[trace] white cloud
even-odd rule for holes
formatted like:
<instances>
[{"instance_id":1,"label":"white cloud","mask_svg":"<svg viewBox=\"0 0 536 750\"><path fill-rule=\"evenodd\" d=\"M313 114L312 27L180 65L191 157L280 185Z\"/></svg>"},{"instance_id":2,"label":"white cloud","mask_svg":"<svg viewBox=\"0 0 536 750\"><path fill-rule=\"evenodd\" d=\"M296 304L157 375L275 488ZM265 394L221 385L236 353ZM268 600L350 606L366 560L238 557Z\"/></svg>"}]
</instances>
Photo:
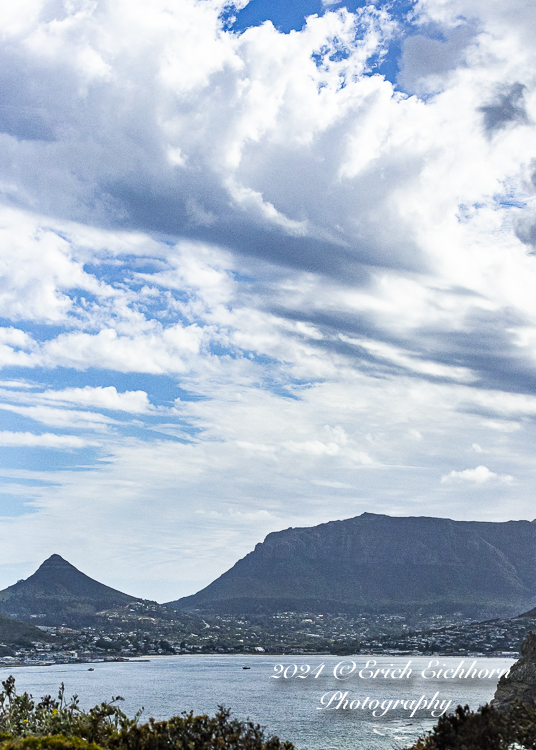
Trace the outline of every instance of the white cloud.
<instances>
[{"instance_id":1,"label":"white cloud","mask_svg":"<svg viewBox=\"0 0 536 750\"><path fill-rule=\"evenodd\" d=\"M203 333L195 325L184 327L179 324L162 330L158 324L153 332L136 336L118 335L114 328L107 328L94 335L86 333L71 333L62 334L52 341L44 344L42 362L80 369L93 366L123 372L144 372L158 374L173 372L177 373L184 372L188 367L187 361L190 355L198 352Z\"/></svg>"},{"instance_id":2,"label":"white cloud","mask_svg":"<svg viewBox=\"0 0 536 750\"><path fill-rule=\"evenodd\" d=\"M249 452L265 454L273 454L277 448L274 446L267 445L261 444L257 444L239 440L240 441L236 441L236 445L241 448Z\"/></svg>"},{"instance_id":3,"label":"white cloud","mask_svg":"<svg viewBox=\"0 0 536 750\"><path fill-rule=\"evenodd\" d=\"M1 410L12 412L21 416L46 425L59 428L67 428L101 430L107 430L109 425L113 424L115 420L98 413L78 410L56 408L47 406L20 406L12 404L2 403L0 407Z\"/></svg>"},{"instance_id":4,"label":"white cloud","mask_svg":"<svg viewBox=\"0 0 536 750\"><path fill-rule=\"evenodd\" d=\"M55 406L70 408L72 404L108 411L118 411L135 414L143 414L153 410L145 390L118 392L115 386L85 386L81 388L72 387L59 390L42 390L35 384L33 385L19 381L10 382L0 382L0 396L7 402L29 404L40 404L48 407Z\"/></svg>"},{"instance_id":5,"label":"white cloud","mask_svg":"<svg viewBox=\"0 0 536 750\"><path fill-rule=\"evenodd\" d=\"M498 416L511 417L527 416L527 417L536 415L536 396L523 394L509 393L502 391L489 391L479 392L477 391L471 395L471 400L475 405L480 406Z\"/></svg>"},{"instance_id":6,"label":"white cloud","mask_svg":"<svg viewBox=\"0 0 536 750\"><path fill-rule=\"evenodd\" d=\"M98 387L85 386L84 388L69 388L59 391L46 390L37 396L44 401L61 402L68 404L75 404L108 410L115 410L137 414L146 413L150 407L147 393L143 391L127 391L119 394L114 386Z\"/></svg>"},{"instance_id":7,"label":"white cloud","mask_svg":"<svg viewBox=\"0 0 536 750\"><path fill-rule=\"evenodd\" d=\"M57 233L42 226L39 221L18 211L0 206L0 271L4 281L0 290L0 315L13 320L27 319L39 321L55 322L65 320L74 303L65 291L75 288L93 293L99 292L99 284L92 276L85 273L79 260L73 259L71 245ZM28 341L21 341L20 339L12 342L22 347Z\"/></svg>"},{"instance_id":8,"label":"white cloud","mask_svg":"<svg viewBox=\"0 0 536 750\"><path fill-rule=\"evenodd\" d=\"M340 450L340 446L332 442L326 444L320 441L310 441L298 442L288 441L283 444L285 448L294 453L301 453L315 455L336 455Z\"/></svg>"},{"instance_id":9,"label":"white cloud","mask_svg":"<svg viewBox=\"0 0 536 750\"><path fill-rule=\"evenodd\" d=\"M426 361L416 357L414 352L404 352L397 348L384 343L355 339L340 334L341 340L363 348L368 351L373 355L391 362L395 365L420 373L434 377L445 378L462 381L470 381L475 379L474 374L466 368L440 364L436 362Z\"/></svg>"},{"instance_id":10,"label":"white cloud","mask_svg":"<svg viewBox=\"0 0 536 750\"><path fill-rule=\"evenodd\" d=\"M521 429L521 423L507 420L498 421L496 420L484 420L482 425L488 428L499 432L508 433L512 433L516 432Z\"/></svg>"},{"instance_id":11,"label":"white cloud","mask_svg":"<svg viewBox=\"0 0 536 750\"><path fill-rule=\"evenodd\" d=\"M243 522L272 521L276 519L276 516L267 510L247 511L243 511L232 508L228 508L226 512L198 509L195 511L195 515L199 515L210 518L217 519L231 519L235 522Z\"/></svg>"},{"instance_id":12,"label":"white cloud","mask_svg":"<svg viewBox=\"0 0 536 750\"><path fill-rule=\"evenodd\" d=\"M4 388L13 389L16 391L23 389L27 389L30 390L36 387L35 384L30 383L22 380L2 380L0 383L0 388Z\"/></svg>"},{"instance_id":13,"label":"white cloud","mask_svg":"<svg viewBox=\"0 0 536 750\"><path fill-rule=\"evenodd\" d=\"M536 192L534 185L536 103L535 12L529 1L422 0L404 52L402 82L411 97L367 67L403 29L373 3L355 13L336 10L310 19L302 31L283 35L270 22L238 34L224 31L218 18L222 2L121 0L60 7L47 0L25 0L0 8L5 105L0 110L0 316L0 362L11 368L2 387L3 445L65 449L100 444L98 459L89 466L43 472L40 464L5 469L4 477L24 481L32 512L0 524L0 543L9 559L30 559L63 544L73 562L135 578L167 576L171 590L180 576L192 581L216 576L271 530L355 515L365 510L499 520L533 515L536 324ZM445 473L445 466L464 466L468 448L494 456L493 471L484 466ZM98 430L97 439L29 432L28 419L59 431ZM516 476L516 496L504 506L504 491Z\"/></svg>"},{"instance_id":14,"label":"white cloud","mask_svg":"<svg viewBox=\"0 0 536 750\"><path fill-rule=\"evenodd\" d=\"M316 486L325 487L336 489L353 489L352 485L340 482L327 480L311 480L311 483Z\"/></svg>"},{"instance_id":15,"label":"white cloud","mask_svg":"<svg viewBox=\"0 0 536 750\"><path fill-rule=\"evenodd\" d=\"M0 328L0 342L3 344L7 344L14 347L21 348L25 348L29 346L31 342L31 337L22 330L11 327L7 328Z\"/></svg>"},{"instance_id":16,"label":"white cloud","mask_svg":"<svg viewBox=\"0 0 536 750\"><path fill-rule=\"evenodd\" d=\"M83 448L89 446L99 446L100 442L89 441L79 437L71 435L60 435L49 433L36 434L28 432L18 432L0 431L0 445L7 447L36 447L60 449Z\"/></svg>"},{"instance_id":17,"label":"white cloud","mask_svg":"<svg viewBox=\"0 0 536 750\"><path fill-rule=\"evenodd\" d=\"M4 37L14 36L24 31L25 29L34 25L38 19L40 11L42 7L42 0L32 0L24 3L3 3L0 9L0 27Z\"/></svg>"},{"instance_id":18,"label":"white cloud","mask_svg":"<svg viewBox=\"0 0 536 750\"><path fill-rule=\"evenodd\" d=\"M457 471L453 470L441 478L441 483L447 484L450 483L471 483L475 485L481 485L496 482L509 484L513 481L513 477L509 475L499 475L489 470L486 466L481 465L473 469L468 469L461 471Z\"/></svg>"}]
</instances>

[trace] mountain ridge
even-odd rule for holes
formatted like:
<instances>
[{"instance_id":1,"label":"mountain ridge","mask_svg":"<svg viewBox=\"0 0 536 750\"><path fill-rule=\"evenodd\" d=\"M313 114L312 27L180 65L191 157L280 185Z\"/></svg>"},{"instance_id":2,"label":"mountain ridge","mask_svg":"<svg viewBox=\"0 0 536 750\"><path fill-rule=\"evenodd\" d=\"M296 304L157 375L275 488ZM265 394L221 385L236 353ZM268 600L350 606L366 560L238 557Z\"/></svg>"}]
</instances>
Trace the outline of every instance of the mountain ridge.
<instances>
[{"instance_id":1,"label":"mountain ridge","mask_svg":"<svg viewBox=\"0 0 536 750\"><path fill-rule=\"evenodd\" d=\"M171 606L231 613L280 610L402 613L417 610L441 613L459 611L472 617L508 616L536 606L536 523L527 521L488 522L484 521L457 521L424 516L396 517L370 513L365 513L354 518L329 522L312 527L299 527L271 533L248 554L217 579L196 594L166 603Z\"/></svg>"}]
</instances>

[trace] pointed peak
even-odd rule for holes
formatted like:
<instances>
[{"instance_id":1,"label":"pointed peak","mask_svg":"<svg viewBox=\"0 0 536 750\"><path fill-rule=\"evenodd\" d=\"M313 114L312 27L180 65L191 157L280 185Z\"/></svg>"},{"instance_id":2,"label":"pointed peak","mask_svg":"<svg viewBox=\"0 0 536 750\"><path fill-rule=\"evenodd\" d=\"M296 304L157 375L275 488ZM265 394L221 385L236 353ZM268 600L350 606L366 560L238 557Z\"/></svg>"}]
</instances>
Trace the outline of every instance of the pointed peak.
<instances>
[{"instance_id":1,"label":"pointed peak","mask_svg":"<svg viewBox=\"0 0 536 750\"><path fill-rule=\"evenodd\" d=\"M45 560L43 564L51 562L57 563L58 562L71 564L58 554L55 553Z\"/></svg>"},{"instance_id":2,"label":"pointed peak","mask_svg":"<svg viewBox=\"0 0 536 750\"><path fill-rule=\"evenodd\" d=\"M74 566L58 554L53 554L48 558L39 566L38 570L52 568L68 568L77 570Z\"/></svg>"},{"instance_id":3,"label":"pointed peak","mask_svg":"<svg viewBox=\"0 0 536 750\"><path fill-rule=\"evenodd\" d=\"M20 613L25 617L34 612L44 613L55 624L63 622L65 617L72 616L78 619L91 618L98 612L118 606L122 606L138 599L103 584L85 574L58 554L53 554L43 562L37 570L29 578L17 582L0 594L0 612ZM2 599L2 593L7 595Z\"/></svg>"}]
</instances>

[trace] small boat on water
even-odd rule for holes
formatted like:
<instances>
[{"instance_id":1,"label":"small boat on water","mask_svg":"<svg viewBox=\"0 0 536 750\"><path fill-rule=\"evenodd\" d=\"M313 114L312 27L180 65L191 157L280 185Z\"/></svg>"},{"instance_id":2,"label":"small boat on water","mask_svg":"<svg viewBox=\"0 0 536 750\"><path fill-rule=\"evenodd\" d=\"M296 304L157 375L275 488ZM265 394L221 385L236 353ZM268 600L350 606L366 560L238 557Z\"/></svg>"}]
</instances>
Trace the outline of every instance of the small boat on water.
<instances>
[{"instance_id":1,"label":"small boat on water","mask_svg":"<svg viewBox=\"0 0 536 750\"><path fill-rule=\"evenodd\" d=\"M252 668L248 666L247 666L245 666L241 667L245 670L248 670Z\"/></svg>"},{"instance_id":2,"label":"small boat on water","mask_svg":"<svg viewBox=\"0 0 536 750\"><path fill-rule=\"evenodd\" d=\"M87 671L94 671L94 668L89 667Z\"/></svg>"}]
</instances>

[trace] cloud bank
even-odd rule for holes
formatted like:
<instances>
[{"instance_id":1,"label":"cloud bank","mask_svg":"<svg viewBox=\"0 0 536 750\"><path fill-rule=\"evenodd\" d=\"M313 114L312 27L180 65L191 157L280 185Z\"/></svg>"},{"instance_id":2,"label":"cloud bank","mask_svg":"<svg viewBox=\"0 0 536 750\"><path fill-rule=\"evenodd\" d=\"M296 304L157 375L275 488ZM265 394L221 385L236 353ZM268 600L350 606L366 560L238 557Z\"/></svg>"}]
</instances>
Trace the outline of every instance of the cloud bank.
<instances>
[{"instance_id":1,"label":"cloud bank","mask_svg":"<svg viewBox=\"0 0 536 750\"><path fill-rule=\"evenodd\" d=\"M0 317L2 487L0 537L6 557L26 575L46 556L56 551L94 576L139 595L165 600L189 593L219 574L271 530L347 517L366 511L483 520L533 518L536 328L536 151L535 10L532 4L430 0L386 6L370 2L354 11L327 3L322 15L311 14L301 28L285 32L270 21L238 31L232 20L243 6L208 0L23 1L0 8ZM467 452L485 454L485 465L473 466Z\"/></svg>"}]
</instances>

